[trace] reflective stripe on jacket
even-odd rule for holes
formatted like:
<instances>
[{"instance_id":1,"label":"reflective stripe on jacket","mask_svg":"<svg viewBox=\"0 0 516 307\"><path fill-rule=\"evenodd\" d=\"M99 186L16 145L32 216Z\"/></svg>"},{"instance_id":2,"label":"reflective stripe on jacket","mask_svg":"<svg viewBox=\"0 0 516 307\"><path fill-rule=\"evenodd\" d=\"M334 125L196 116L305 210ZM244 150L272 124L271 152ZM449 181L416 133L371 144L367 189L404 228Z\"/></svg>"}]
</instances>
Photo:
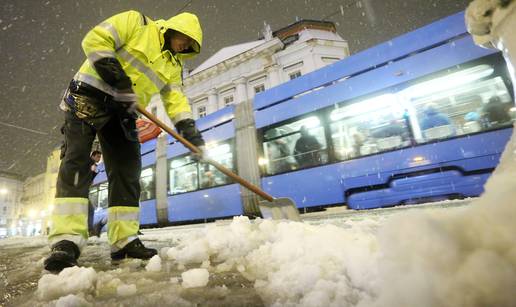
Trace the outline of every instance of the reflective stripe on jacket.
<instances>
[{"instance_id":1,"label":"reflective stripe on jacket","mask_svg":"<svg viewBox=\"0 0 516 307\"><path fill-rule=\"evenodd\" d=\"M94 61L107 57L113 57L117 59L132 82L132 87L141 106L146 107L154 95L160 94L166 111L174 123L187 118L192 118L191 109L187 99L181 90L182 84L182 67L184 59L197 55L202 45L202 32L200 24L196 16L189 13L182 13L167 20L160 20L154 21L135 11L128 11L116 15L109 18L89 31L82 42L82 46L87 58L76 75L75 79L85 82L111 95L116 95L116 90L101 79L93 66ZM164 33L170 29L180 32L190 37L197 43L189 53L179 53L174 55L168 50L163 50L164 42Z\"/></svg>"}]
</instances>

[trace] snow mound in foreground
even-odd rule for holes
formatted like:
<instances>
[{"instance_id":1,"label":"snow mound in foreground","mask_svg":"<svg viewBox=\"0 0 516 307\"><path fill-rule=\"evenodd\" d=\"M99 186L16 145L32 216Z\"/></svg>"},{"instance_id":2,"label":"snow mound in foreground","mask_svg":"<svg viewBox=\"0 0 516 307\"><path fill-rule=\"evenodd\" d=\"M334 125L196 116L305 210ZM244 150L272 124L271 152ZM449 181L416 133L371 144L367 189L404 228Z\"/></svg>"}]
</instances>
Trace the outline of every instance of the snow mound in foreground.
<instances>
[{"instance_id":1,"label":"snow mound in foreground","mask_svg":"<svg viewBox=\"0 0 516 307\"><path fill-rule=\"evenodd\" d=\"M182 273L181 276L183 281L182 286L182 287L186 288L203 287L207 285L209 280L209 273L207 269L199 268L201 269L192 269Z\"/></svg>"},{"instance_id":2,"label":"snow mound in foreground","mask_svg":"<svg viewBox=\"0 0 516 307\"><path fill-rule=\"evenodd\" d=\"M254 281L256 289L266 304L300 304L310 305L319 300L330 303L357 302L370 295L367 290L374 281L376 274L375 264L377 255L377 246L374 234L350 229L345 229L332 225L315 226L303 223L287 222L276 222L268 220L257 220L252 222L246 217L236 217L229 226L210 225L196 233L190 233L181 240L178 246L167 249L168 258L182 265L196 265L209 260L217 265L213 269L218 273L236 270L248 279Z\"/></svg>"},{"instance_id":3,"label":"snow mound in foreground","mask_svg":"<svg viewBox=\"0 0 516 307\"><path fill-rule=\"evenodd\" d=\"M514 133L502 157L500 164L485 186L485 193L462 210L440 211L398 215L389 220L379 231L379 240L382 256L378 264L380 270L378 296L374 304L378 306L516 306L516 297L513 292L516 287L516 206L514 202L516 194L516 139ZM361 306L371 306L371 302L365 300Z\"/></svg>"},{"instance_id":4,"label":"snow mound in foreground","mask_svg":"<svg viewBox=\"0 0 516 307\"><path fill-rule=\"evenodd\" d=\"M160 255L154 255L149 261L145 268L147 271L152 272L157 272L161 271L162 267L161 258L158 256Z\"/></svg>"},{"instance_id":5,"label":"snow mound in foreground","mask_svg":"<svg viewBox=\"0 0 516 307\"><path fill-rule=\"evenodd\" d=\"M55 306L58 307L71 307L75 306L88 307L93 305L89 303L89 302L82 297L77 295L69 294L69 295L61 297L55 302Z\"/></svg>"},{"instance_id":6,"label":"snow mound in foreground","mask_svg":"<svg viewBox=\"0 0 516 307\"><path fill-rule=\"evenodd\" d=\"M46 301L56 299L69 294L88 293L94 290L97 279L97 274L93 268L86 268L74 266L75 267L66 268L59 273L58 275L48 274L43 275L39 281L37 290L39 298Z\"/></svg>"}]
</instances>

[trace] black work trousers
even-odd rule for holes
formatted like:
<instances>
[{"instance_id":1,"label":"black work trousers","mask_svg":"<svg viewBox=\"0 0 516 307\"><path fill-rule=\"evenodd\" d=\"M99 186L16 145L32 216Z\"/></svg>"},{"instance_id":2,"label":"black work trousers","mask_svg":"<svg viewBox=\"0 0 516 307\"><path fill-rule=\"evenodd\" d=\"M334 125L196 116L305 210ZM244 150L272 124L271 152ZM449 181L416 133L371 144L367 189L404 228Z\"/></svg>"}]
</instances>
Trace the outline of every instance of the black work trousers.
<instances>
[{"instance_id":1,"label":"black work trousers","mask_svg":"<svg viewBox=\"0 0 516 307\"><path fill-rule=\"evenodd\" d=\"M107 102L98 98L86 95L81 97L94 106L98 111L96 115L90 118L79 118L74 111L65 111L65 123L63 128L64 140L61 163L56 186L56 198L88 198L89 190L92 180L90 173L91 160L90 154L95 135L97 135L101 146L106 171L109 184L108 193L108 201L109 207L118 206L126 206L135 207L139 206L140 188L139 180L141 171L140 145L137 138L128 136L136 131L135 116L116 109L110 108L108 104L114 104L118 102Z\"/></svg>"}]
</instances>

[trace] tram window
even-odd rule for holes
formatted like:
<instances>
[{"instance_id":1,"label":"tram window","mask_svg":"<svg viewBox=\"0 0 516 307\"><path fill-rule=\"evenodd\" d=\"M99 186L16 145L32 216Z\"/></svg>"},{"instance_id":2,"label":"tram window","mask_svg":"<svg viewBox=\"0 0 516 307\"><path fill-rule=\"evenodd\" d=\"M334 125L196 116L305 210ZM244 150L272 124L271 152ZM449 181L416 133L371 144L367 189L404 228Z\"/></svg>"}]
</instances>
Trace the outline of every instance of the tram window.
<instances>
[{"instance_id":1,"label":"tram window","mask_svg":"<svg viewBox=\"0 0 516 307\"><path fill-rule=\"evenodd\" d=\"M107 183L102 183L99 185L98 200L98 207L103 208L107 208L108 206L108 183L106 182Z\"/></svg>"},{"instance_id":2,"label":"tram window","mask_svg":"<svg viewBox=\"0 0 516 307\"><path fill-rule=\"evenodd\" d=\"M170 161L169 166L169 184L170 194L175 194L193 191L198 189L198 169L197 162L194 161L190 155L178 158L177 158Z\"/></svg>"},{"instance_id":3,"label":"tram window","mask_svg":"<svg viewBox=\"0 0 516 307\"><path fill-rule=\"evenodd\" d=\"M99 196L98 190L98 186L96 185L97 186L92 186L89 191L89 197L88 195L89 200L95 209L96 207L97 209Z\"/></svg>"},{"instance_id":4,"label":"tram window","mask_svg":"<svg viewBox=\"0 0 516 307\"><path fill-rule=\"evenodd\" d=\"M232 149L232 143L226 143L216 144L212 144L208 143L206 146L206 155L211 159L221 164L229 169L234 170L233 154ZM207 188L227 184L231 182L230 178L228 177L211 165L206 163L201 163L200 168L200 188Z\"/></svg>"},{"instance_id":5,"label":"tram window","mask_svg":"<svg viewBox=\"0 0 516 307\"><path fill-rule=\"evenodd\" d=\"M502 78L496 75L492 65L482 64L414 85L399 93L401 99L405 101L409 110L411 123L413 128L415 138L419 143L461 135L468 134L512 124L512 119L510 115L510 110L514 105L508 90Z\"/></svg>"},{"instance_id":6,"label":"tram window","mask_svg":"<svg viewBox=\"0 0 516 307\"><path fill-rule=\"evenodd\" d=\"M330 113L330 125L331 135L335 150L335 155L338 160L344 160L403 147L410 145L410 133L406 118L406 110L398 103L396 95L392 94L386 94L342 106L337 108Z\"/></svg>"},{"instance_id":7,"label":"tram window","mask_svg":"<svg viewBox=\"0 0 516 307\"><path fill-rule=\"evenodd\" d=\"M152 199L156 198L155 197L155 187L154 170L152 167L148 167L150 168L143 169L141 173L140 181L141 191L140 197L140 201L144 201Z\"/></svg>"},{"instance_id":8,"label":"tram window","mask_svg":"<svg viewBox=\"0 0 516 307\"><path fill-rule=\"evenodd\" d=\"M328 162L328 156L326 148L326 141L323 127L320 120L317 116L312 116L306 118L264 131L264 138L263 149L265 155L260 164L265 166L267 174L275 174L302 168L323 164Z\"/></svg>"}]
</instances>

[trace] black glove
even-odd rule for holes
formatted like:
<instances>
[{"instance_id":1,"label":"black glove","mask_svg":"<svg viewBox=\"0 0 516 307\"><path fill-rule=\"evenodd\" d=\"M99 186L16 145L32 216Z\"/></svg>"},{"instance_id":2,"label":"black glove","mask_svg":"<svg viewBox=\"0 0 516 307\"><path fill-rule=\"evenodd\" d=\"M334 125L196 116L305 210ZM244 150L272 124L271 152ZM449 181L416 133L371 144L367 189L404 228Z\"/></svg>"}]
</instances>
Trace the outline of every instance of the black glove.
<instances>
[{"instance_id":1,"label":"black glove","mask_svg":"<svg viewBox=\"0 0 516 307\"><path fill-rule=\"evenodd\" d=\"M93 63L94 68L102 79L108 84L116 89L118 91L114 95L113 100L117 103L114 107L120 111L130 114L135 113L137 100L132 88L132 84L131 80L127 75L120 63L116 58L112 58L106 57L107 58L102 58Z\"/></svg>"},{"instance_id":2,"label":"black glove","mask_svg":"<svg viewBox=\"0 0 516 307\"><path fill-rule=\"evenodd\" d=\"M179 134L191 143L197 147L205 145L205 143L200 132L196 127L195 125L195 121L192 119L185 119L176 123L175 126Z\"/></svg>"},{"instance_id":3,"label":"black glove","mask_svg":"<svg viewBox=\"0 0 516 307\"><path fill-rule=\"evenodd\" d=\"M129 78L119 62L116 58L102 58L93 63L95 69L99 75L106 83L120 91L131 89L132 85L131 79Z\"/></svg>"}]
</instances>

